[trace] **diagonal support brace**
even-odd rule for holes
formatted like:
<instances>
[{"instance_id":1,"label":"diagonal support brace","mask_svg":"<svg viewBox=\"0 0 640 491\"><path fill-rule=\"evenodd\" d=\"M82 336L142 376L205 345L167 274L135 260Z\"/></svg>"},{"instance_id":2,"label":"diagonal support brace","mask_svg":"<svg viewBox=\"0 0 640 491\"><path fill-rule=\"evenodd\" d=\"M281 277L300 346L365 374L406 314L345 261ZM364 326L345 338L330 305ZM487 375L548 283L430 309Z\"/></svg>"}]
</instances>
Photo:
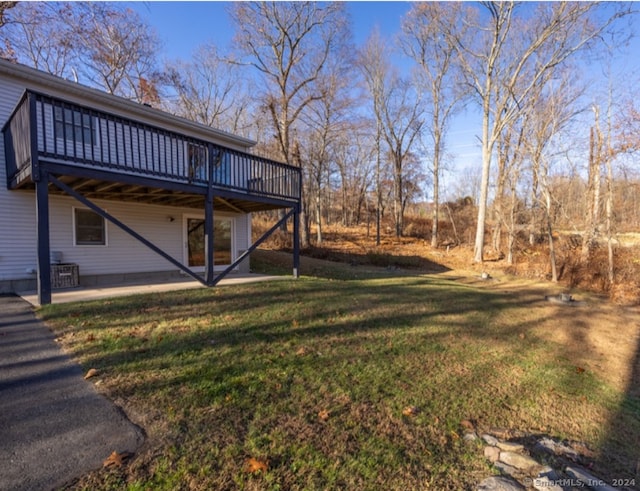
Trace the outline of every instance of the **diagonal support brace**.
<instances>
[{"instance_id":1,"label":"diagonal support brace","mask_svg":"<svg viewBox=\"0 0 640 491\"><path fill-rule=\"evenodd\" d=\"M223 272L216 276L209 286L214 286L238 265L258 247L275 231L290 217L294 214L295 209L292 209L287 213L273 226L266 232L254 243L228 267Z\"/></svg>"},{"instance_id":2,"label":"diagonal support brace","mask_svg":"<svg viewBox=\"0 0 640 491\"><path fill-rule=\"evenodd\" d=\"M185 273L207 287L206 279L195 273L171 256L126 225L64 183L53 176L49 174L49 181L57 187L83 204L102 217L133 237L147 247L161 256Z\"/></svg>"}]
</instances>

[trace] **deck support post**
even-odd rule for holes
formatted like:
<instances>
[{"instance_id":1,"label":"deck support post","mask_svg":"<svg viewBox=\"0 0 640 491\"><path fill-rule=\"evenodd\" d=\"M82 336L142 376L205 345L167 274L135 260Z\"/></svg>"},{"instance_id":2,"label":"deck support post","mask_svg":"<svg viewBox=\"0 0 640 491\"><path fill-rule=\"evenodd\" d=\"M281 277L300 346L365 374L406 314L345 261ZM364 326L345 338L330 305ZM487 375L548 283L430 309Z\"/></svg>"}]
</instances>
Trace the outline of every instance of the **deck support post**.
<instances>
[{"instance_id":1,"label":"deck support post","mask_svg":"<svg viewBox=\"0 0 640 491\"><path fill-rule=\"evenodd\" d=\"M36 204L37 265L37 288L38 300L40 305L50 304L52 300L50 245L49 200L49 173L40 166L38 155L37 109L35 96L29 92L27 97L29 106L29 129L31 170L32 178L35 184Z\"/></svg>"},{"instance_id":2,"label":"deck support post","mask_svg":"<svg viewBox=\"0 0 640 491\"><path fill-rule=\"evenodd\" d=\"M214 265L215 261L214 250L214 214L213 203L214 199L213 190L213 173L212 164L213 160L211 156L212 149L210 145L209 150L209 182L207 192L205 199L204 221L205 241L205 279L207 286L213 286L214 278Z\"/></svg>"},{"instance_id":3,"label":"deck support post","mask_svg":"<svg viewBox=\"0 0 640 491\"><path fill-rule=\"evenodd\" d=\"M209 186L209 191L206 196L205 203L204 225L205 237L205 278L207 286L211 286L214 278L214 252L214 219L213 198L213 194Z\"/></svg>"},{"instance_id":4,"label":"deck support post","mask_svg":"<svg viewBox=\"0 0 640 491\"><path fill-rule=\"evenodd\" d=\"M42 305L50 304L52 299L50 251L49 201L48 194L49 179L46 171L39 171L39 179L35 182L36 192L37 255L37 291L39 304Z\"/></svg>"},{"instance_id":5,"label":"deck support post","mask_svg":"<svg viewBox=\"0 0 640 491\"><path fill-rule=\"evenodd\" d=\"M296 205L293 215L293 274L294 278L299 278L300 251L300 241L299 237L300 219L300 207Z\"/></svg>"}]
</instances>

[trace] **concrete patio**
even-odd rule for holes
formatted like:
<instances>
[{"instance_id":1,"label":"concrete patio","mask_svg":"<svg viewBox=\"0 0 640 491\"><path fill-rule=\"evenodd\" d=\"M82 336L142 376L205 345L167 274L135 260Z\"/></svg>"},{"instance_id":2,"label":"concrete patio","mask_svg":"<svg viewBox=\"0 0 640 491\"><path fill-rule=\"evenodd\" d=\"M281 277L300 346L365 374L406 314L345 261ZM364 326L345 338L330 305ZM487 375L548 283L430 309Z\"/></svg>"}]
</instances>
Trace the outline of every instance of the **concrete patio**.
<instances>
[{"instance_id":1,"label":"concrete patio","mask_svg":"<svg viewBox=\"0 0 640 491\"><path fill-rule=\"evenodd\" d=\"M53 290L52 297L52 303L57 304L81 301L86 301L139 294L200 288L204 288L203 284L190 279L164 281L125 283L95 287L80 287L65 289ZM290 279L290 276L277 276L253 274L231 274L219 282L216 288L220 286L284 279ZM39 306L37 291L17 292L24 300L35 306Z\"/></svg>"}]
</instances>

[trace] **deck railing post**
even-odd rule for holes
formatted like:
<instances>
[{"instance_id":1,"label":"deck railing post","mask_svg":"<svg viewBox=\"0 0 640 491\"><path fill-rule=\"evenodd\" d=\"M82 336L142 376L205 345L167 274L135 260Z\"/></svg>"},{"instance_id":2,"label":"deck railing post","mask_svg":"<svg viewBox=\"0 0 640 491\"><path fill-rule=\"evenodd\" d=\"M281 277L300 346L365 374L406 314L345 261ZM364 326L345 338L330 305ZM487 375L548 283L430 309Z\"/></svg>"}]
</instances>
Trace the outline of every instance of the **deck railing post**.
<instances>
[{"instance_id":1,"label":"deck railing post","mask_svg":"<svg viewBox=\"0 0 640 491\"><path fill-rule=\"evenodd\" d=\"M29 138L32 178L35 183L40 179L40 169L38 157L38 138L37 115L37 102L35 94L28 93L29 117L28 115L29 127Z\"/></svg>"}]
</instances>

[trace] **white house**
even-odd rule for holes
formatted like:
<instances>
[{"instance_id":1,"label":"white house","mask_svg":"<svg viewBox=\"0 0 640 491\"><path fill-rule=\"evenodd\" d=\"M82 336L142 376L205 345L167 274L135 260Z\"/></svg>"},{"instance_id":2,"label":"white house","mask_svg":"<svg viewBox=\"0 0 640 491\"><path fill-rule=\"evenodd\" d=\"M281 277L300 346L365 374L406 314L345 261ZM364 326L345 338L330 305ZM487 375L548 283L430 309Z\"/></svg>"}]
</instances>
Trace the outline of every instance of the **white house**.
<instances>
[{"instance_id":1,"label":"white house","mask_svg":"<svg viewBox=\"0 0 640 491\"><path fill-rule=\"evenodd\" d=\"M0 158L0 293L37 286L41 304L50 302L52 287L82 285L187 274L212 287L227 272L248 270L248 255L267 235L252 245L250 212L279 208L287 209L286 217L294 217L294 274L297 274L297 237L300 200L300 169L250 154L255 142L17 64L0 59L0 125L3 135Z\"/></svg>"}]
</instances>

